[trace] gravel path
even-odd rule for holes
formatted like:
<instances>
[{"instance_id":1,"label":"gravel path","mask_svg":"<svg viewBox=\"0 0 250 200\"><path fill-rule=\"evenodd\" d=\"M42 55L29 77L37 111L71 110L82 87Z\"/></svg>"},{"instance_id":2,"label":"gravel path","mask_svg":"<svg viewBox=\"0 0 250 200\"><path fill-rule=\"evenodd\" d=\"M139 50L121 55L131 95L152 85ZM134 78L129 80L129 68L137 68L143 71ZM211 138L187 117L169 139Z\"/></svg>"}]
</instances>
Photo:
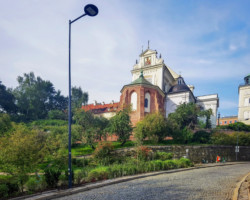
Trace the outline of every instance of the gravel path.
<instances>
[{"instance_id":1,"label":"gravel path","mask_svg":"<svg viewBox=\"0 0 250 200\"><path fill-rule=\"evenodd\" d=\"M159 175L140 179L108 186L61 198L57 199L66 200L121 200L158 200L162 199L173 200L221 200L231 199L236 183L246 174L250 172L250 162L245 164L242 164L200 169L169 174Z\"/></svg>"}]
</instances>

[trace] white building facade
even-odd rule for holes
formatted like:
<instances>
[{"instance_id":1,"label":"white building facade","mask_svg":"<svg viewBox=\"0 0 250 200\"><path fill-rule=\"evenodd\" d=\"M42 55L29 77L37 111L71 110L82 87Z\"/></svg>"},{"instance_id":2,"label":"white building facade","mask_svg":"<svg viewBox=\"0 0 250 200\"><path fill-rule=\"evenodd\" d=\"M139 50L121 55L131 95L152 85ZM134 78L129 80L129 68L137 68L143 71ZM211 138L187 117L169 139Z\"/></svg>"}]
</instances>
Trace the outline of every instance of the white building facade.
<instances>
[{"instance_id":1,"label":"white building facade","mask_svg":"<svg viewBox=\"0 0 250 200\"><path fill-rule=\"evenodd\" d=\"M198 104L202 109L212 109L213 113L211 117L211 123L213 128L216 127L217 115L217 110L219 106L219 101L218 94L206 95L198 97L195 97L193 93L194 86L190 85L186 85L186 84L183 78L172 70L171 68L166 65L160 55L158 59L157 51L148 49L141 53L139 59L133 67L132 74L132 82L139 78L141 71L143 71L144 78L148 81L154 85L158 86L165 94L165 108L166 118L171 113L175 111L178 105L185 103L193 102Z\"/></svg>"},{"instance_id":2,"label":"white building facade","mask_svg":"<svg viewBox=\"0 0 250 200\"><path fill-rule=\"evenodd\" d=\"M239 91L239 100L238 117L238 121L242 122L246 124L250 125L250 74L244 78L245 83L243 84L245 85L240 85L239 88L238 93Z\"/></svg>"}]
</instances>

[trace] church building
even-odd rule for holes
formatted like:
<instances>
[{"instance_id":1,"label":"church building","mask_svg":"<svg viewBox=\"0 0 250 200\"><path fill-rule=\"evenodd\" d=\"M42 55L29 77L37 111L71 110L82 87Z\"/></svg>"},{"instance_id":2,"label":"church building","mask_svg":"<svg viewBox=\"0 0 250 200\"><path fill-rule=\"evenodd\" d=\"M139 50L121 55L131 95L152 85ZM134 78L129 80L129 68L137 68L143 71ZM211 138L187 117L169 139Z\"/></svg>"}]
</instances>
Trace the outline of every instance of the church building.
<instances>
[{"instance_id":1,"label":"church building","mask_svg":"<svg viewBox=\"0 0 250 200\"><path fill-rule=\"evenodd\" d=\"M133 67L131 71L132 75L132 83L122 86L119 107L120 110L125 105L131 105L132 109L131 116L131 120L134 125L143 118L147 113L162 112L167 118L170 113L175 111L179 104L193 102L200 106L201 109L212 109L213 113L211 119L212 127L216 127L216 119L219 102L218 94L214 94L195 97L193 93L194 89L194 86L186 84L183 77L174 72L171 68L166 65L160 54L159 58L157 52L148 48L139 55L139 59ZM112 116L116 114L113 108L113 112L108 112L98 113L104 116ZM87 107L91 107L93 112L95 112L95 106L90 105L83 106L82 109L89 110ZM104 104L103 106L107 105L108 108L110 104Z\"/></svg>"},{"instance_id":2,"label":"church building","mask_svg":"<svg viewBox=\"0 0 250 200\"><path fill-rule=\"evenodd\" d=\"M250 125L250 74L244 78L244 84L239 86L239 100L238 115L238 119L239 121L244 123L248 125Z\"/></svg>"}]
</instances>

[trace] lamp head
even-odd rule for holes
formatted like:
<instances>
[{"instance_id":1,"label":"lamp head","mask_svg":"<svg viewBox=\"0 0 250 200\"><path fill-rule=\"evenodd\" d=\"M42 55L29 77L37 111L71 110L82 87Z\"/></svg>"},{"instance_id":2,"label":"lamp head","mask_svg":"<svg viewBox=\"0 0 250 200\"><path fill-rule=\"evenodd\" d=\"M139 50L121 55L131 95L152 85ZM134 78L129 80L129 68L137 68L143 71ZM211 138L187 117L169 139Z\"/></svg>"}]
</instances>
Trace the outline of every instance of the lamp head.
<instances>
[{"instance_id":1,"label":"lamp head","mask_svg":"<svg viewBox=\"0 0 250 200\"><path fill-rule=\"evenodd\" d=\"M91 4L89 4L84 7L84 12L89 16L93 17L97 15L98 13L98 9L95 5Z\"/></svg>"}]
</instances>

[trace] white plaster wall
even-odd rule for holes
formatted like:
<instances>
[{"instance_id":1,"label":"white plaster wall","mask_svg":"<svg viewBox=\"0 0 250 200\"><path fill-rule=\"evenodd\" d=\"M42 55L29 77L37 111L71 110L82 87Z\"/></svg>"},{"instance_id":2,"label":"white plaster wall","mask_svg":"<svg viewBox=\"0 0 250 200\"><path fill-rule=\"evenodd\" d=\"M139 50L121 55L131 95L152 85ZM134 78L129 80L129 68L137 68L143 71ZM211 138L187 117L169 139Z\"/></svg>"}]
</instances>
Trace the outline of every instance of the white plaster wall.
<instances>
[{"instance_id":1,"label":"white plaster wall","mask_svg":"<svg viewBox=\"0 0 250 200\"><path fill-rule=\"evenodd\" d=\"M207 110L211 108L213 113L211 117L211 120L212 128L215 128L216 127L217 117L217 110L219 105L218 104L218 95L216 94L212 95L201 96L197 97L197 105L201 106L205 109L203 110Z\"/></svg>"},{"instance_id":2,"label":"white plaster wall","mask_svg":"<svg viewBox=\"0 0 250 200\"><path fill-rule=\"evenodd\" d=\"M249 117L250 111L249 99L250 97L250 85L245 85L247 86L241 86L239 89L239 102L238 115L238 119L239 121L250 125L250 115ZM247 118L248 116L248 120L246 120Z\"/></svg>"},{"instance_id":3,"label":"white plaster wall","mask_svg":"<svg viewBox=\"0 0 250 200\"><path fill-rule=\"evenodd\" d=\"M109 119L117 114L115 113L117 112L108 112L100 114L95 114L95 116L101 116L107 119Z\"/></svg>"},{"instance_id":4,"label":"white plaster wall","mask_svg":"<svg viewBox=\"0 0 250 200\"><path fill-rule=\"evenodd\" d=\"M169 114L175 112L176 109L178 105L185 103L189 103L190 101L190 92L181 92L183 93L168 94L166 97L166 116L167 118Z\"/></svg>"}]
</instances>

